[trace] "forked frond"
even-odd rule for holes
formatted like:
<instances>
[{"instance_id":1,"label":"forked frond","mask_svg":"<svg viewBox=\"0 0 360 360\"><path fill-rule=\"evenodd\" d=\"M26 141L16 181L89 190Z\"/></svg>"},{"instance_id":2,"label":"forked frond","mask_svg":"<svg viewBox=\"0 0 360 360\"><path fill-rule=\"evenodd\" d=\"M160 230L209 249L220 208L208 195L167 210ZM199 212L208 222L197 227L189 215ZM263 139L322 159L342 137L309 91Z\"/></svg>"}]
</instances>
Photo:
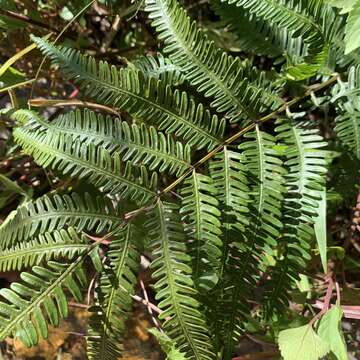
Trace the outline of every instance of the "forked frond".
<instances>
[{"instance_id":1,"label":"forked frond","mask_svg":"<svg viewBox=\"0 0 360 360\"><path fill-rule=\"evenodd\" d=\"M86 109L62 114L50 123L42 119L36 114L28 110L19 110L12 114L11 118L24 123L26 120L26 126L32 130L37 130L40 128L53 134L56 132L67 134L72 136L73 141L80 140L82 144L89 144L100 145L113 154L115 151L120 153L123 161L130 161L134 165L146 165L151 171L158 170L161 172L167 171L178 176L191 167L191 149L189 145L183 146L181 142L175 141L171 135L165 135L154 128L143 123L139 125L134 123L130 126L128 122L109 116L105 117L92 111Z\"/></svg>"},{"instance_id":2,"label":"forked frond","mask_svg":"<svg viewBox=\"0 0 360 360\"><path fill-rule=\"evenodd\" d=\"M306 262L311 258L310 250L314 236L313 219L318 214L323 188L326 182L326 152L322 149L326 144L316 128L307 121L302 121L291 119L282 119L277 122L277 128L279 145L284 146L285 166L289 172L285 175L287 190L285 198L282 218L283 228L279 241L278 254L275 267L268 268L268 272L271 279L267 282L265 297L263 302L264 316L268 318L276 314L280 314L288 304L289 298L288 291L306 266Z\"/></svg>"},{"instance_id":3,"label":"forked frond","mask_svg":"<svg viewBox=\"0 0 360 360\"><path fill-rule=\"evenodd\" d=\"M186 354L186 359L214 359L215 356L205 320L199 308L200 304L196 299L197 295L192 278L190 263L192 258L186 253L185 233L179 216L179 207L173 204L158 202L156 207L150 215L152 217L147 226L151 241L150 245L155 258L151 265L155 282L156 298L159 302L158 306L163 310L159 317L165 321L163 326L168 336L176 342L178 350Z\"/></svg>"},{"instance_id":4,"label":"forked frond","mask_svg":"<svg viewBox=\"0 0 360 360\"><path fill-rule=\"evenodd\" d=\"M197 26L196 22L192 22L184 9L180 7L176 0L145 0L146 6L145 10L149 12L149 16L153 21L152 25L157 29L159 39L164 40L165 44L164 53L168 54L172 62L181 68L189 82L207 97L214 98L212 105L219 113L224 112L232 122L256 118L259 112L282 103L280 99L275 97L271 91L267 92L268 85L265 80L261 85L249 82L249 75L242 65L240 58L234 58L215 46Z\"/></svg>"},{"instance_id":5,"label":"forked frond","mask_svg":"<svg viewBox=\"0 0 360 360\"><path fill-rule=\"evenodd\" d=\"M107 255L109 259L109 264L106 264L100 278L98 287L96 288L97 300L96 304L89 309L92 313L90 321L87 338L87 346L89 359L113 360L119 358L122 352L122 344L121 340L126 329L125 323L131 310L132 300L131 296L134 292L134 288L137 282L137 273L140 262L140 247L139 234L134 225L129 223L120 231L116 234L111 242Z\"/></svg>"},{"instance_id":6,"label":"forked frond","mask_svg":"<svg viewBox=\"0 0 360 360\"><path fill-rule=\"evenodd\" d=\"M141 204L156 196L157 182L157 178L156 173L150 174L144 165L139 168L132 166L130 162L123 162L121 158L121 154L117 152L111 153L103 147L84 143L78 140L73 141L72 135L49 131L45 132L37 130L35 131L25 125L14 130L14 137L17 143L20 144L25 152L33 157L36 163L45 168L50 167L65 175L84 179L105 192L112 194L117 194Z\"/></svg>"},{"instance_id":7,"label":"forked frond","mask_svg":"<svg viewBox=\"0 0 360 360\"><path fill-rule=\"evenodd\" d=\"M49 232L50 233L68 227L73 227L78 234L83 231L92 232L99 234L106 232L114 231L121 226L122 220L120 208L115 208L111 201L105 197L99 197L95 199L90 194L79 195L76 193L59 195L61 194L46 195L33 201L26 203L10 214L0 227L0 250L13 249L15 245L20 244L26 245L29 240Z\"/></svg>"},{"instance_id":8,"label":"forked frond","mask_svg":"<svg viewBox=\"0 0 360 360\"><path fill-rule=\"evenodd\" d=\"M0 290L0 294L2 298L0 305L0 339L3 340L8 336L13 336L20 339L27 346L32 346L37 344L41 338L47 338L48 334L48 324L55 326L59 326L59 321L67 316L68 312L67 300L64 290L68 290L77 301L81 301L82 297L82 289L86 287L87 283L87 276L83 264L86 258L88 258L91 252L97 251L97 244L88 247L80 256L70 263L61 263L50 261L47 263L46 267L34 266L30 272L24 272L20 274L21 282L15 282L10 285L10 288L4 288Z\"/></svg>"},{"instance_id":9,"label":"forked frond","mask_svg":"<svg viewBox=\"0 0 360 360\"><path fill-rule=\"evenodd\" d=\"M58 260L64 258L70 260L84 251L88 248L89 243L84 236L79 236L73 227L67 230L63 229L44 233L33 239L22 242L15 245L10 249L2 250L0 254L0 272L15 271L20 271L35 265L39 265L43 262L47 262L51 260Z\"/></svg>"},{"instance_id":10,"label":"forked frond","mask_svg":"<svg viewBox=\"0 0 360 360\"><path fill-rule=\"evenodd\" d=\"M180 210L185 227L185 231L190 242L189 245L190 254L192 261L193 276L195 284L199 290L205 293L214 287L218 281L222 242L220 238L221 232L221 224L219 218L221 214L218 208L219 204L216 198L217 192L212 179L205 175L198 173L194 170L191 176L188 177L180 191L182 198L182 206Z\"/></svg>"},{"instance_id":11,"label":"forked frond","mask_svg":"<svg viewBox=\"0 0 360 360\"><path fill-rule=\"evenodd\" d=\"M53 63L57 64L66 77L72 78L81 88L85 90L87 95L94 98L100 102L122 109L135 117L157 125L159 129L183 138L191 145L201 148L206 147L211 148L220 143L224 133L225 125L224 119L220 120L202 105L197 103L184 92L171 89L170 85L151 77L146 79L139 70L126 68L120 69L101 61L97 63L94 58L85 56L73 49L62 47L56 47L42 39L33 37L33 39L44 54L52 59Z\"/></svg>"}]
</instances>

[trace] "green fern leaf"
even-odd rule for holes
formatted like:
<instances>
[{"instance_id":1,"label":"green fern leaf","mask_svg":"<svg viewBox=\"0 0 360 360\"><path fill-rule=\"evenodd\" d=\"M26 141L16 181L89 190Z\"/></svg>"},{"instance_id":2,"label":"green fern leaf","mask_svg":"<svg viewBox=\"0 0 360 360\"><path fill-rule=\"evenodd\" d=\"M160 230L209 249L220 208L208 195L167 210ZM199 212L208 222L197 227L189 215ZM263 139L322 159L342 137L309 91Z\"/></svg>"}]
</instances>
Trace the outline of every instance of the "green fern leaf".
<instances>
[{"instance_id":1,"label":"green fern leaf","mask_svg":"<svg viewBox=\"0 0 360 360\"><path fill-rule=\"evenodd\" d=\"M153 277L156 281L154 286L157 294L156 298L159 302L159 307L164 311L160 314L160 318L165 320L163 326L168 336L176 342L178 350L186 354L186 359L214 359L215 355L212 348L205 320L199 309L200 303L196 300L197 294L191 276L191 268L189 264L191 257L186 254L185 234L180 220L178 216L179 210L177 205L159 202L151 215L153 218L148 222L147 226L155 259L152 263Z\"/></svg>"},{"instance_id":2,"label":"green fern leaf","mask_svg":"<svg viewBox=\"0 0 360 360\"><path fill-rule=\"evenodd\" d=\"M241 243L241 233L244 233L245 227L249 225L249 208L248 210L249 194L248 181L246 177L245 167L241 163L241 153L231 149L226 145L222 152L217 155L210 163L209 168L211 177L214 181L214 185L217 191L217 195L222 211L221 217L222 227L222 255L220 273L220 278L222 278L223 272L227 263L229 254L230 247L233 246L233 241Z\"/></svg>"},{"instance_id":3,"label":"green fern leaf","mask_svg":"<svg viewBox=\"0 0 360 360\"><path fill-rule=\"evenodd\" d=\"M121 108L136 118L143 119L148 122L158 125L159 129L183 138L191 145L195 146L199 149L205 147L211 148L219 144L223 136L225 125L224 119L219 120L216 115L212 115L202 104L198 104L184 92L172 91L170 86L152 77L145 79L143 74L139 70L123 69L118 70L115 66L110 66L105 62L96 63L93 58L84 56L75 50L62 47L56 47L42 39L33 37L34 41L45 55L50 57L54 63L59 65L66 77L73 78L77 84L86 91L87 95L112 106Z\"/></svg>"},{"instance_id":4,"label":"green fern leaf","mask_svg":"<svg viewBox=\"0 0 360 360\"><path fill-rule=\"evenodd\" d=\"M340 106L342 107L343 113L336 117L336 125L334 129L338 137L344 146L349 149L352 154L360 160L360 107L357 107L357 104L351 101L349 101Z\"/></svg>"},{"instance_id":5,"label":"green fern leaf","mask_svg":"<svg viewBox=\"0 0 360 360\"><path fill-rule=\"evenodd\" d=\"M0 318L1 322L0 333L0 340L12 335L19 339L28 347L35 345L39 342L40 337L47 338L48 334L48 322L53 326L59 326L59 320L65 318L68 312L66 296L63 289L68 289L77 301L81 301L82 297L81 289L85 287L87 283L87 279L85 270L82 265L91 252L96 251L96 243L79 256L76 260L69 264L62 264L51 261L47 263L47 267L41 267L37 266L33 267L31 273L24 272L20 275L22 283L12 283L10 289L4 288L0 290L0 295L6 301L0 302Z\"/></svg>"},{"instance_id":6,"label":"green fern leaf","mask_svg":"<svg viewBox=\"0 0 360 360\"><path fill-rule=\"evenodd\" d=\"M112 154L103 147L72 140L72 136L67 134L37 131L36 132L25 126L16 128L13 133L16 141L24 150L28 154L34 157L35 162L44 168L51 167L57 170L63 174L84 179L102 190L111 194L117 194L142 204L156 196L157 180L156 172L150 175L144 165L140 169L132 166L130 162L122 163L120 154L116 152Z\"/></svg>"},{"instance_id":7,"label":"green fern leaf","mask_svg":"<svg viewBox=\"0 0 360 360\"><path fill-rule=\"evenodd\" d=\"M272 24L261 18L257 18L255 14L251 14L245 9L234 4L225 4L218 0L212 0L211 3L214 10L221 18L225 27L230 25L230 29L236 34L239 46L242 51L250 52L260 55L264 55L275 58L273 62L278 63L283 61L282 57L291 58L291 63L296 63L306 55L307 47L300 36L296 38L292 37L293 32L289 32L286 28L280 28L277 26L272 26Z\"/></svg>"},{"instance_id":8,"label":"green fern leaf","mask_svg":"<svg viewBox=\"0 0 360 360\"><path fill-rule=\"evenodd\" d=\"M109 116L105 117L87 109L83 111L79 110L61 115L50 123L42 119L34 113L28 110L19 110L12 114L11 118L22 123L32 130L38 130L62 133L72 135L73 141L80 140L82 144L93 144L97 146L101 145L112 154L115 152L120 152L123 161L131 160L132 165L138 165L142 164L148 166L151 171L158 170L162 172L168 171L179 176L191 167L191 148L187 145L183 146L181 142L175 142L169 133L167 137L162 132L157 132L154 127L148 127L143 123L139 125L135 124L130 125L125 121L120 121Z\"/></svg>"},{"instance_id":9,"label":"green fern leaf","mask_svg":"<svg viewBox=\"0 0 360 360\"><path fill-rule=\"evenodd\" d=\"M300 2L296 1L252 0L220 0L223 2L243 7L249 11L249 13L270 23L293 32L293 37L301 36L308 46L307 50L308 54L305 58L303 63L288 68L287 74L290 79L297 80L302 80L313 76L324 64L327 58L329 49L329 41L326 31L322 28L320 20L321 16L326 18L326 15L333 17L331 8L321 1L305 0Z\"/></svg>"},{"instance_id":10,"label":"green fern leaf","mask_svg":"<svg viewBox=\"0 0 360 360\"><path fill-rule=\"evenodd\" d=\"M120 209L113 206L110 200L103 197L95 199L89 194L81 196L75 193L69 195L63 194L46 195L32 202L28 202L21 206L8 217L0 227L0 249L3 250L7 249L12 250L14 246L21 243L25 246L27 241L32 238L67 227L73 227L78 234L83 231L94 232L100 234L106 232L115 231L121 226L122 220Z\"/></svg>"},{"instance_id":11,"label":"green fern leaf","mask_svg":"<svg viewBox=\"0 0 360 360\"><path fill-rule=\"evenodd\" d=\"M182 215L182 219L185 224L185 230L187 235L190 240L190 255L192 259L193 278L199 291L207 292L215 286L218 280L218 274L220 266L220 262L222 242L220 238L221 230L220 231L221 224L219 220L220 214L216 197L216 190L211 178L198 173L194 170L191 176L185 182L179 194L183 197L180 212Z\"/></svg>"},{"instance_id":12,"label":"green fern leaf","mask_svg":"<svg viewBox=\"0 0 360 360\"><path fill-rule=\"evenodd\" d=\"M326 144L316 128L306 121L299 121L292 119L282 119L277 122L278 138L280 145L285 147L285 167L289 170L285 176L287 188L288 188L284 202L282 221L284 227L279 242L278 259L274 268L268 268L270 279L267 283L267 287L263 304L265 317L270 317L276 314L280 314L288 304L289 296L287 292L298 278L300 273L306 268L307 261L311 258L310 250L314 236L314 218L318 213L323 187L326 181L327 164L326 153L322 149Z\"/></svg>"},{"instance_id":13,"label":"green fern leaf","mask_svg":"<svg viewBox=\"0 0 360 360\"><path fill-rule=\"evenodd\" d=\"M10 249L1 251L0 256L0 272L13 271L20 271L35 265L39 265L44 261L56 260L64 258L71 259L83 252L88 248L89 244L84 237L79 237L77 233L73 228L69 228L68 230L62 229L60 231L56 230L52 233L48 232L29 241L17 244Z\"/></svg>"},{"instance_id":14,"label":"green fern leaf","mask_svg":"<svg viewBox=\"0 0 360 360\"><path fill-rule=\"evenodd\" d=\"M248 313L247 301L253 297L252 293L263 266L262 259L265 254L272 255L276 247L282 224L280 220L283 197L285 190L283 177L284 173L282 163L275 149L275 138L260 130L257 124L255 132L246 134L248 140L238 145L241 152L241 162L246 170L249 183L250 196L248 226L246 226L244 235L239 231L238 242L233 242L227 263L228 270L224 275L222 301L221 307L226 310L223 314L221 335L224 343L224 359L231 359L234 347L242 333L242 324Z\"/></svg>"},{"instance_id":15,"label":"green fern leaf","mask_svg":"<svg viewBox=\"0 0 360 360\"><path fill-rule=\"evenodd\" d=\"M149 12L149 16L153 21L152 25L156 28L159 38L165 42L165 52L174 64L180 67L191 85L196 86L199 91L204 93L206 97L213 97L212 106L219 112L225 112L227 117L234 121L240 121L246 119L254 119L264 108L276 106L282 102L279 98L275 99L273 93L268 97L264 86L259 86L248 81L248 75L244 70L239 58L235 59L216 47L213 42L209 41L202 31L198 29L196 23L191 21L184 9L180 7L176 0L146 0L145 10Z\"/></svg>"},{"instance_id":16,"label":"green fern leaf","mask_svg":"<svg viewBox=\"0 0 360 360\"><path fill-rule=\"evenodd\" d=\"M183 75L181 69L172 63L169 59L164 57L158 52L157 56L143 56L130 63L129 67L131 68L133 66L138 69L147 77L152 77L156 79L160 80L164 83L176 86L183 84L185 80L185 76Z\"/></svg>"},{"instance_id":17,"label":"green fern leaf","mask_svg":"<svg viewBox=\"0 0 360 360\"><path fill-rule=\"evenodd\" d=\"M139 242L139 235L134 225L128 223L119 233L115 234L107 254L111 264L106 266L102 274L96 291L98 300L96 304L90 310L92 313L87 337L88 351L88 355L89 359L115 359L121 357L122 349L121 339L126 328L125 322L131 309L132 301L131 295L133 295L135 286L137 282L136 272L140 263Z\"/></svg>"},{"instance_id":18,"label":"green fern leaf","mask_svg":"<svg viewBox=\"0 0 360 360\"><path fill-rule=\"evenodd\" d=\"M249 190L246 170L241 161L241 154L240 152L225 146L222 152L217 155L209 165L210 175L213 179L218 195L217 195L222 211L221 218L222 228L222 235L221 239L223 243L218 285L215 290L216 295L207 302L208 306L208 315L211 320L218 342L217 346L219 350L224 346L223 341L228 334L225 329L229 326L235 328L235 319L243 318L244 313L249 309L244 304L243 298L237 295L241 290L241 284L237 290L233 285L239 283L237 276L240 267L231 265L238 259L238 249L240 246L244 249L246 247L245 230L249 224ZM234 338L238 338L243 331L237 327L232 332ZM232 313L231 318L226 315Z\"/></svg>"}]
</instances>

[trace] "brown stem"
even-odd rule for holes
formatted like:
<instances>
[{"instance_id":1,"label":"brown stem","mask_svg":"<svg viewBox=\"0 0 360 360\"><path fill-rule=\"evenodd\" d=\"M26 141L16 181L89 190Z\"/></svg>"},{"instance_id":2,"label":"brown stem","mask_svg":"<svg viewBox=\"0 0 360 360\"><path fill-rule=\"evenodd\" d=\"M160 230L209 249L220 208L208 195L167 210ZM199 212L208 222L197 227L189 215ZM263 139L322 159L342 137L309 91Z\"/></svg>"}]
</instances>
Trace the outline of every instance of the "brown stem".
<instances>
[{"instance_id":1,"label":"brown stem","mask_svg":"<svg viewBox=\"0 0 360 360\"><path fill-rule=\"evenodd\" d=\"M91 102L84 101L72 99L71 100L63 99L44 99L41 98L37 99L30 99L27 104L31 107L46 107L51 106L55 107L76 106L85 107L94 109L110 113L119 117L120 113L115 109L104 105Z\"/></svg>"},{"instance_id":2,"label":"brown stem","mask_svg":"<svg viewBox=\"0 0 360 360\"><path fill-rule=\"evenodd\" d=\"M0 9L0 15L6 16L15 19L25 22L29 24L49 30L54 32L58 32L58 30L50 25L37 20L31 18L25 15L16 13L12 11L3 9Z\"/></svg>"}]
</instances>

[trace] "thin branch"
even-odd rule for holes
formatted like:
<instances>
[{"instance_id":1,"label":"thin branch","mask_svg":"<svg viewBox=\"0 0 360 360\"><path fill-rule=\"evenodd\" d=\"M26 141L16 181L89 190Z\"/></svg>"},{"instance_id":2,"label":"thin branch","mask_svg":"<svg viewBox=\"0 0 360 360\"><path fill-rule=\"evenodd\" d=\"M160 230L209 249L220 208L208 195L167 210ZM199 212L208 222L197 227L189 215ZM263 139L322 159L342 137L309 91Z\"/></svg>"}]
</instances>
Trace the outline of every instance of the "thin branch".
<instances>
[{"instance_id":1,"label":"thin branch","mask_svg":"<svg viewBox=\"0 0 360 360\"><path fill-rule=\"evenodd\" d=\"M141 280L140 279L140 284L144 297L144 299L147 304L146 307L147 305L148 312L156 328L161 332L162 332L161 326L160 325L153 313L152 308L150 305L150 304L147 292L145 286L144 282Z\"/></svg>"},{"instance_id":2,"label":"thin branch","mask_svg":"<svg viewBox=\"0 0 360 360\"><path fill-rule=\"evenodd\" d=\"M15 12L3 9L0 9L0 15L6 16L14 19L19 20L38 27L44 28L46 29L54 32L58 32L58 30L50 25L46 23L33 19L25 15L16 13Z\"/></svg>"},{"instance_id":3,"label":"thin branch","mask_svg":"<svg viewBox=\"0 0 360 360\"><path fill-rule=\"evenodd\" d=\"M51 106L55 107L76 106L85 107L94 109L110 113L119 117L120 113L116 110L110 107L104 105L91 102L84 101L78 100L54 99L47 99L38 98L34 99L30 99L27 104L31 107L46 107Z\"/></svg>"},{"instance_id":4,"label":"thin branch","mask_svg":"<svg viewBox=\"0 0 360 360\"><path fill-rule=\"evenodd\" d=\"M121 17L118 15L116 15L113 23L110 30L105 36L104 42L101 47L100 50L100 51L103 55L108 49L113 41L119 30L121 25Z\"/></svg>"}]
</instances>

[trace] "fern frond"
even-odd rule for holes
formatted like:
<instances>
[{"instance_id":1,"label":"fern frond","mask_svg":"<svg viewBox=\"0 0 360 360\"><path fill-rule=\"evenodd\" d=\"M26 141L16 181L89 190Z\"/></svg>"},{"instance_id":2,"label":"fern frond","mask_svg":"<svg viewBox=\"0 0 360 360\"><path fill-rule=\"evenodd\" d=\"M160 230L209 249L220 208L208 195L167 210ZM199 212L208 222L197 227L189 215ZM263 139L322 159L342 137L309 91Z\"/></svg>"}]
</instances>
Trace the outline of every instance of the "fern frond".
<instances>
[{"instance_id":1,"label":"fern frond","mask_svg":"<svg viewBox=\"0 0 360 360\"><path fill-rule=\"evenodd\" d=\"M279 230L283 227L280 220L283 195L285 193L284 180L283 176L286 172L278 153L275 148L275 138L269 134L260 130L259 126L256 124L256 132L245 134L245 138L250 140L240 144L238 149L242 150L242 161L248 173L250 184L250 191L253 199L251 212L254 217L255 222L250 225L251 231L257 234L257 239L263 241L265 246L264 250L271 253L271 251L277 244L276 238L280 235Z\"/></svg>"},{"instance_id":2,"label":"fern frond","mask_svg":"<svg viewBox=\"0 0 360 360\"><path fill-rule=\"evenodd\" d=\"M221 219L222 225L222 240L223 244L222 255L221 274L228 260L229 248L232 244L233 234L239 231L243 231L248 224L249 211L248 207L249 197L248 179L246 177L245 167L241 163L241 153L237 151L229 149L226 145L222 152L217 155L210 163L209 167L210 171L210 175L213 180L218 195L217 195L222 211ZM237 234L237 242L242 240Z\"/></svg>"},{"instance_id":3,"label":"fern frond","mask_svg":"<svg viewBox=\"0 0 360 360\"><path fill-rule=\"evenodd\" d=\"M64 258L67 259L71 259L83 252L88 248L89 244L84 237L80 237L73 228L69 228L68 230L62 229L60 231L56 230L52 233L48 232L26 242L20 243L7 250L2 250L0 254L0 272L13 271L20 271L35 265L39 265L44 261L56 260Z\"/></svg>"},{"instance_id":4,"label":"fern frond","mask_svg":"<svg viewBox=\"0 0 360 360\"><path fill-rule=\"evenodd\" d=\"M251 14L281 28L285 28L293 32L294 37L301 36L308 46L307 50L308 54L304 59L303 63L292 66L287 69L287 74L291 79L298 80L302 80L312 76L323 66L328 56L329 44L328 33L323 29L322 20L328 16L333 18L333 10L321 1L317 2L312 0L294 1L253 0L220 0L229 4L235 4L244 8Z\"/></svg>"},{"instance_id":5,"label":"fern frond","mask_svg":"<svg viewBox=\"0 0 360 360\"><path fill-rule=\"evenodd\" d=\"M275 103L273 94L268 98L265 84L259 86L249 81L239 58L235 59L216 47L213 42L210 42L202 31L198 29L196 23L191 21L184 9L180 7L176 0L146 0L146 6L145 10L149 12L149 16L153 21L152 25L156 28L159 38L165 42L164 52L168 55L173 63L181 68L191 85L197 86L198 91L202 92L207 97L213 97L212 106L219 112L224 112L231 121L238 121L256 118L259 113L267 107L271 108L281 103L279 97Z\"/></svg>"},{"instance_id":6,"label":"fern frond","mask_svg":"<svg viewBox=\"0 0 360 360\"><path fill-rule=\"evenodd\" d=\"M143 74L139 70L123 69L118 69L114 66L110 66L105 62L97 62L92 58L81 55L78 51L63 47L56 47L42 39L33 37L33 39L44 54L52 59L53 63L58 64L66 77L73 78L80 87L85 90L88 96L95 98L98 102L102 102L122 109L135 117L157 125L159 129L183 138L191 145L195 146L199 149L205 147L212 148L220 143L225 129L225 119L219 120L216 115L212 115L202 104L198 104L184 92L178 90L172 91L170 86L152 77L145 79Z\"/></svg>"},{"instance_id":7,"label":"fern frond","mask_svg":"<svg viewBox=\"0 0 360 360\"><path fill-rule=\"evenodd\" d=\"M231 359L234 347L242 333L242 323L246 318L248 310L247 301L253 297L253 292L262 267L262 259L266 253L271 255L276 248L282 225L280 220L284 189L283 181L284 170L275 147L275 138L260 130L257 124L255 131L244 136L249 140L238 145L241 152L241 162L246 170L249 184L250 195L249 210L249 224L245 229L244 233L238 231L238 242L232 242L227 263L227 270L224 275L222 301L221 308L226 309L223 313L222 328L221 332L224 344L224 359Z\"/></svg>"},{"instance_id":8,"label":"fern frond","mask_svg":"<svg viewBox=\"0 0 360 360\"><path fill-rule=\"evenodd\" d=\"M164 311L160 314L160 318L165 320L163 326L168 336L176 342L179 351L186 353L186 359L214 359L215 357L204 318L199 309L200 304L196 299L198 294L194 288L194 284L191 278L190 256L186 254L185 234L178 214L180 209L175 204L158 202L152 214L153 219L149 220L147 226L155 259L152 263L153 277L156 281L154 286L157 294L158 306Z\"/></svg>"},{"instance_id":9,"label":"fern frond","mask_svg":"<svg viewBox=\"0 0 360 360\"><path fill-rule=\"evenodd\" d=\"M103 147L92 144L81 143L79 140L73 141L72 136L67 134L37 131L34 131L25 126L16 128L13 133L16 142L21 145L24 151L33 157L36 163L45 168L52 167L63 174L84 179L103 191L112 194L117 194L141 204L156 196L157 182L156 172L150 175L145 167L137 168L132 166L130 162L122 163L121 156L118 152L112 154Z\"/></svg>"},{"instance_id":10,"label":"fern frond","mask_svg":"<svg viewBox=\"0 0 360 360\"><path fill-rule=\"evenodd\" d=\"M224 340L223 331L232 321L224 315L229 309L236 309L237 313L237 318L243 318L239 314L249 310L244 310L244 302L242 297L231 296L234 289L233 284L238 284L237 273L238 268L230 266L231 258L236 258L237 254L237 247L241 246L246 247L246 242L244 237L246 228L249 224L249 191L246 170L241 161L241 153L227 146L225 146L222 152L217 155L209 164L210 175L214 181L214 185L218 193L217 198L219 201L222 212L220 220L221 224L222 235L221 239L223 244L219 275L219 283L215 290L214 300L210 299L208 309L208 316L210 317L218 342L217 346L219 350L223 347L222 341ZM231 281L234 282L229 286Z\"/></svg>"},{"instance_id":11,"label":"fern frond","mask_svg":"<svg viewBox=\"0 0 360 360\"><path fill-rule=\"evenodd\" d=\"M122 220L120 209L113 206L111 202L104 197L94 199L91 195L87 194L81 196L75 193L62 195L58 194L50 195L46 195L34 201L26 203L10 214L6 220L0 227L0 250L13 249L15 245L22 243L25 247L27 241L32 238L67 227L73 227L78 234L83 231L94 232L99 234L116 230L121 226Z\"/></svg>"},{"instance_id":12,"label":"fern frond","mask_svg":"<svg viewBox=\"0 0 360 360\"><path fill-rule=\"evenodd\" d=\"M306 55L307 47L304 43L301 37L293 38L292 33L285 28L280 28L271 24L262 18L257 18L255 14L251 14L245 9L234 4L225 4L218 0L212 0L211 4L216 14L220 15L223 25L230 26L230 30L234 32L237 37L238 43L241 50L260 55L265 55L271 58L275 58L274 62L276 63L285 60L281 57L290 58L292 63L296 63Z\"/></svg>"},{"instance_id":13,"label":"fern frond","mask_svg":"<svg viewBox=\"0 0 360 360\"><path fill-rule=\"evenodd\" d=\"M343 104L339 105L343 112L335 118L336 124L334 129L337 135L341 142L350 152L352 154L360 160L360 107L357 106L356 102L350 100Z\"/></svg>"},{"instance_id":14,"label":"fern frond","mask_svg":"<svg viewBox=\"0 0 360 360\"><path fill-rule=\"evenodd\" d=\"M356 157L360 159L360 103L359 99L360 89L360 66L354 66L349 69L348 79L347 82L338 81L338 85L334 87L332 102L337 104L338 115L335 120L336 125L334 129L341 143Z\"/></svg>"},{"instance_id":15,"label":"fern frond","mask_svg":"<svg viewBox=\"0 0 360 360\"><path fill-rule=\"evenodd\" d=\"M81 301L82 297L82 290L87 284L87 279L86 272L83 266L85 259L95 250L96 245L92 245L75 260L71 263L65 264L49 261L46 267L37 266L33 267L31 273L24 272L20 275L22 282L15 282L10 285L10 289L4 288L0 290L0 294L3 300L0 304L0 339L2 340L6 337L11 335L19 339L28 347L35 345L39 342L40 337L47 338L48 334L48 322L53 326L59 326L59 320L65 318L68 312L67 302L64 290L68 289L77 301Z\"/></svg>"},{"instance_id":16,"label":"fern frond","mask_svg":"<svg viewBox=\"0 0 360 360\"><path fill-rule=\"evenodd\" d=\"M191 149L189 145L183 146L181 142L175 141L169 133L166 137L162 132L156 131L155 127L148 127L143 123L139 125L135 124L129 125L126 121L122 121L109 116L105 117L92 111L86 109L83 111L79 110L61 115L50 123L42 119L34 113L28 110L19 110L12 114L11 118L26 124L27 128L34 130L40 129L54 133L58 132L71 135L73 140L79 140L83 144L93 144L96 146L100 145L111 153L120 152L123 161L131 160L132 165L146 165L151 171L158 170L161 172L167 171L178 176L191 167Z\"/></svg>"},{"instance_id":17,"label":"fern frond","mask_svg":"<svg viewBox=\"0 0 360 360\"><path fill-rule=\"evenodd\" d=\"M97 295L97 302L90 310L92 314L90 321L87 338L88 359L116 359L120 357L122 352L122 346L121 339L126 328L125 325L128 315L131 310L132 300L131 296L134 292L134 288L137 282L137 273L140 260L139 246L140 244L138 232L133 224L127 224L123 229L116 234L111 242L107 255L109 259L109 265L105 265L96 291Z\"/></svg>"},{"instance_id":18,"label":"fern frond","mask_svg":"<svg viewBox=\"0 0 360 360\"><path fill-rule=\"evenodd\" d=\"M222 242L220 238L221 230L220 231L221 224L219 220L220 215L219 206L216 196L216 189L211 178L207 176L198 173L194 170L191 176L188 177L180 191L182 198L182 206L180 210L185 227L185 231L190 242L189 247L192 260L193 278L198 289L205 292L214 287L218 280L219 273Z\"/></svg>"},{"instance_id":19,"label":"fern frond","mask_svg":"<svg viewBox=\"0 0 360 360\"><path fill-rule=\"evenodd\" d=\"M311 258L310 250L314 235L313 224L313 218L317 215L323 187L326 181L327 164L326 153L322 149L326 144L316 128L307 121L297 121L293 119L282 119L277 122L277 137L281 146L285 146L285 167L289 170L285 177L288 190L285 199L282 220L284 227L279 239L278 258L275 267L268 268L270 279L267 283L265 297L263 304L264 316L269 318L275 314L281 313L288 304L289 296L287 292L306 266L306 262Z\"/></svg>"},{"instance_id":20,"label":"fern frond","mask_svg":"<svg viewBox=\"0 0 360 360\"><path fill-rule=\"evenodd\" d=\"M152 77L161 81L166 84L169 84L173 86L177 86L183 84L185 80L185 77L180 68L173 64L169 59L158 53L157 56L142 56L131 63L130 63L129 67L133 66L138 69L143 73L146 78Z\"/></svg>"}]
</instances>

